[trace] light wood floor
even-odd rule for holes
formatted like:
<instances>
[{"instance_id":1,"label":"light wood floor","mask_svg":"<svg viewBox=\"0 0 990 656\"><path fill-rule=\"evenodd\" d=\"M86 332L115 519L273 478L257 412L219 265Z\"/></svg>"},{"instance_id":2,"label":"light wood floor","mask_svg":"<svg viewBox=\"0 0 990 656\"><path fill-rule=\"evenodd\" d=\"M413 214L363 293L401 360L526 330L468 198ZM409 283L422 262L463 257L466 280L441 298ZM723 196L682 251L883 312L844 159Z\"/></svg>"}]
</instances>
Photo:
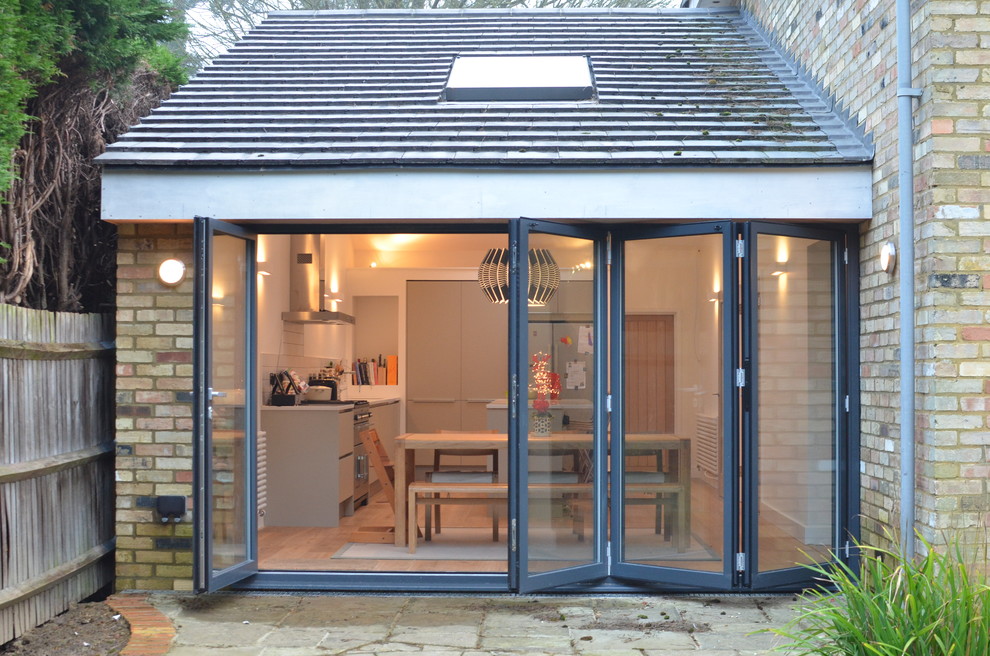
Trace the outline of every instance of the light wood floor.
<instances>
[{"instance_id":1,"label":"light wood floor","mask_svg":"<svg viewBox=\"0 0 990 656\"><path fill-rule=\"evenodd\" d=\"M349 543L354 529L369 526L390 526L394 522L391 508L380 494L374 496L368 505L358 509L353 516L342 518L340 527L324 528L266 527L259 532L259 566L261 570L412 572L476 572L503 573L507 571L508 554L500 560L362 559L333 557ZM692 488L692 527L694 552L704 552L704 558L699 560L635 559L640 563L719 572L722 568L722 523L721 498L712 487L696 483ZM775 525L768 520L770 513L761 513L760 530L761 571L790 567L809 560L803 553L818 555L828 553L825 546L804 544L786 533L783 527ZM490 529L491 521L487 509L477 506L445 506L443 510L444 527ZM652 527L653 513L651 507L631 507L626 524L632 528ZM658 536L652 544L658 553L671 553L671 544ZM506 522L503 516L500 545L506 545Z\"/></svg>"},{"instance_id":2,"label":"light wood floor","mask_svg":"<svg viewBox=\"0 0 990 656\"><path fill-rule=\"evenodd\" d=\"M353 531L361 527L373 526L378 527L391 526L394 522L391 508L380 493L372 497L368 505L357 509L353 516L341 518L341 527L330 528L316 527L266 527L259 532L259 568L264 570L332 571L459 572L484 572L501 573L507 571L507 557L501 560L375 560L332 558L349 542ZM450 506L443 509L444 527L491 527L491 520L485 509L475 506ZM505 545L505 530L503 521L501 544Z\"/></svg>"}]
</instances>

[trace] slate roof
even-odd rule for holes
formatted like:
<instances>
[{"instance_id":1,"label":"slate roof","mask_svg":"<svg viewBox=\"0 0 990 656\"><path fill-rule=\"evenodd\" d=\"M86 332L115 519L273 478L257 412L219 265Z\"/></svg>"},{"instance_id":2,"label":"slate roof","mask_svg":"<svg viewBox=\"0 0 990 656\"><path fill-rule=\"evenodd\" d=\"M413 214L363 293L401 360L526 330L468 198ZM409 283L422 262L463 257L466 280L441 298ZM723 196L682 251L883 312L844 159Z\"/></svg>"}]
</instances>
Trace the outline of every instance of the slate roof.
<instances>
[{"instance_id":1,"label":"slate roof","mask_svg":"<svg viewBox=\"0 0 990 656\"><path fill-rule=\"evenodd\" d=\"M576 166L795 165L852 164L870 161L871 151L735 10L607 10L320 11L275 12L109 148L100 159L107 166L369 167L390 166ZM589 55L597 85L597 98L591 101L486 103L446 102L440 97L454 58L458 54Z\"/></svg>"}]
</instances>

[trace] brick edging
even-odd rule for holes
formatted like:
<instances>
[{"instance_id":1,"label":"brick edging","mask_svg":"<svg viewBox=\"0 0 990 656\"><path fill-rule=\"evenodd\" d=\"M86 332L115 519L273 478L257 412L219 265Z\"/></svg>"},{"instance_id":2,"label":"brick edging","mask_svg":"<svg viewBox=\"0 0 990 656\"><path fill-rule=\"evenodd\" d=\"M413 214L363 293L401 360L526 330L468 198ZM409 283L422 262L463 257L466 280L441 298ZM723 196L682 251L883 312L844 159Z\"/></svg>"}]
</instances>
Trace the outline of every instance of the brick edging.
<instances>
[{"instance_id":1,"label":"brick edging","mask_svg":"<svg viewBox=\"0 0 990 656\"><path fill-rule=\"evenodd\" d=\"M145 594L114 594L106 600L108 605L123 616L130 625L131 634L127 646L120 652L120 656L163 656L167 653L176 634L174 627L168 617L149 603Z\"/></svg>"}]
</instances>

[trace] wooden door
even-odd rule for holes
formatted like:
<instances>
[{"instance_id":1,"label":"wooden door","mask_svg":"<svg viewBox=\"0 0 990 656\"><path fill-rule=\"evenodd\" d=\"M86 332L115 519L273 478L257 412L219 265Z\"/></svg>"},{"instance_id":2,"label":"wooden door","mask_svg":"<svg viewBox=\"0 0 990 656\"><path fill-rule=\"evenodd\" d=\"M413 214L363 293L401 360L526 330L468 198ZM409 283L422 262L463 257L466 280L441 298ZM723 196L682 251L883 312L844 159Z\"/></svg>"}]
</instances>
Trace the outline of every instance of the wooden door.
<instances>
[{"instance_id":1,"label":"wooden door","mask_svg":"<svg viewBox=\"0 0 990 656\"><path fill-rule=\"evenodd\" d=\"M627 315L626 320L625 358L626 378L626 433L674 433L674 326L673 315Z\"/></svg>"}]
</instances>

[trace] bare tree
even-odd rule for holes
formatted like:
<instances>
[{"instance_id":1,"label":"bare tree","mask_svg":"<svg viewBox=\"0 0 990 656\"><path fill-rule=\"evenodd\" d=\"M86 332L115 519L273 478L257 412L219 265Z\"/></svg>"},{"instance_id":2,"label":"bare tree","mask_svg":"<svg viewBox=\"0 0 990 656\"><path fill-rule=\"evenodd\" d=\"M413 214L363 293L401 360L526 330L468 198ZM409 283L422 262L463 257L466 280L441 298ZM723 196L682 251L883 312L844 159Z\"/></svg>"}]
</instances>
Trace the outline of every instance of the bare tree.
<instances>
[{"instance_id":1,"label":"bare tree","mask_svg":"<svg viewBox=\"0 0 990 656\"><path fill-rule=\"evenodd\" d=\"M522 8L611 7L659 8L680 6L680 0L175 0L177 5L181 3L186 10L187 21L192 29L192 36L187 45L189 54L200 63L208 61L232 45L271 11L288 10L398 9L402 8L419 9Z\"/></svg>"}]
</instances>

